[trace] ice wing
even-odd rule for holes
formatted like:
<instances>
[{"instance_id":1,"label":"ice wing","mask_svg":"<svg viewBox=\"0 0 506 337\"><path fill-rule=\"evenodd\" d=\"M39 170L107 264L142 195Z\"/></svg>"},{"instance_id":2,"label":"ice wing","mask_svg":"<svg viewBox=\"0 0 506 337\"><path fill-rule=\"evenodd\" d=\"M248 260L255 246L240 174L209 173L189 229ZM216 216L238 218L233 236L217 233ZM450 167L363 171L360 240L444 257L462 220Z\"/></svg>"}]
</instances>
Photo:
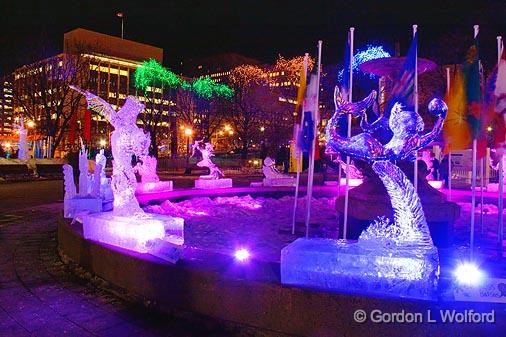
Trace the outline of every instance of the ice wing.
<instances>
[{"instance_id":1,"label":"ice wing","mask_svg":"<svg viewBox=\"0 0 506 337\"><path fill-rule=\"evenodd\" d=\"M105 118L110 122L112 114L116 112L109 103L94 94L73 85L69 85L70 88L84 95L86 99L89 109L99 114Z\"/></svg>"}]
</instances>

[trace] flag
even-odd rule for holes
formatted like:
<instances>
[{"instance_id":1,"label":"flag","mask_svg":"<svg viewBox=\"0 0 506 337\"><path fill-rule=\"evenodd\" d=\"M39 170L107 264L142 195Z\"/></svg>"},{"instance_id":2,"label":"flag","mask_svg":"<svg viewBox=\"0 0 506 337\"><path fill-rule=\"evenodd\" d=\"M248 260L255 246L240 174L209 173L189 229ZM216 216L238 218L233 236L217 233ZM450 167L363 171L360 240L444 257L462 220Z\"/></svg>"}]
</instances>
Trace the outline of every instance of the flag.
<instances>
[{"instance_id":1,"label":"flag","mask_svg":"<svg viewBox=\"0 0 506 337\"><path fill-rule=\"evenodd\" d=\"M446 143L445 150L446 154L450 150L463 150L469 148L471 136L470 135L469 125L466 118L467 110L467 103L464 79L462 71L457 67L452 78L452 79L449 93L446 100L448 104L448 111L444 126L443 133Z\"/></svg>"},{"instance_id":2,"label":"flag","mask_svg":"<svg viewBox=\"0 0 506 337\"><path fill-rule=\"evenodd\" d=\"M83 125L83 137L87 142L91 141L91 111L88 109L85 110Z\"/></svg>"},{"instance_id":3,"label":"flag","mask_svg":"<svg viewBox=\"0 0 506 337\"><path fill-rule=\"evenodd\" d=\"M473 140L477 140L477 159L482 158L486 153L486 148L487 144L486 139L486 135L484 132L484 119L481 90L482 78L480 68L480 58L479 51L478 36L476 36L473 44L466 53L465 61L462 67L464 76L465 88L467 103L467 113L466 115L470 130L470 134Z\"/></svg>"},{"instance_id":4,"label":"flag","mask_svg":"<svg viewBox=\"0 0 506 337\"><path fill-rule=\"evenodd\" d=\"M298 90L297 95L297 101L295 111L295 116L299 116L301 111L304 98L304 96L306 89L306 71L304 62L301 66L300 74L300 78ZM307 61L305 56L304 60L306 60L306 64L307 66Z\"/></svg>"},{"instance_id":5,"label":"flag","mask_svg":"<svg viewBox=\"0 0 506 337\"><path fill-rule=\"evenodd\" d=\"M319 121L318 92L318 75L311 73L310 82L306 90L306 94L303 105L303 121L299 133L297 144L300 151L305 152L310 152L313 143L315 139L315 124L317 125Z\"/></svg>"},{"instance_id":6,"label":"flag","mask_svg":"<svg viewBox=\"0 0 506 337\"><path fill-rule=\"evenodd\" d=\"M395 103L400 103L408 110L414 111L415 105L414 89L415 83L415 71L417 59L417 49L418 33L416 32L414 36L410 47L402 68L395 82L395 84L390 94L390 97L386 106L385 114L389 116L391 109Z\"/></svg>"},{"instance_id":7,"label":"flag","mask_svg":"<svg viewBox=\"0 0 506 337\"><path fill-rule=\"evenodd\" d=\"M503 155L506 151L506 56L503 50L501 58L497 66L491 74L487 83L486 108L486 119L484 125L486 127L491 126L492 139L494 147L497 149L499 155Z\"/></svg>"}]
</instances>

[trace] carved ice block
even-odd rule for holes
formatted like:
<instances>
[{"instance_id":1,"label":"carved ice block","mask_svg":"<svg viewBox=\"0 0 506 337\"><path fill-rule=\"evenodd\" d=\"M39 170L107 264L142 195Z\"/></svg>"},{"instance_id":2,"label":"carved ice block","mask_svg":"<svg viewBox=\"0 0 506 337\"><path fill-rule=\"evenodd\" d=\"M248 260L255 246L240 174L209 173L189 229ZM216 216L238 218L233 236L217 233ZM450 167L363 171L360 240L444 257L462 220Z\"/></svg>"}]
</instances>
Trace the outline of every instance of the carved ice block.
<instances>
[{"instance_id":1,"label":"carved ice block","mask_svg":"<svg viewBox=\"0 0 506 337\"><path fill-rule=\"evenodd\" d=\"M130 217L114 216L112 212L91 214L83 216L83 230L85 238L142 253L148 253L157 240L164 240L176 245L182 245L184 242L184 219L165 215L155 214L146 214L141 217Z\"/></svg>"},{"instance_id":2,"label":"carved ice block","mask_svg":"<svg viewBox=\"0 0 506 337\"><path fill-rule=\"evenodd\" d=\"M286 284L335 291L349 292L362 294L366 293L386 296L405 297L424 299L434 299L439 272L438 252L436 248L421 250L381 249L374 247L364 247L358 244L329 239L315 238L299 238L281 250L281 283Z\"/></svg>"},{"instance_id":3,"label":"carved ice block","mask_svg":"<svg viewBox=\"0 0 506 337\"><path fill-rule=\"evenodd\" d=\"M137 183L136 192L136 194L152 193L163 192L172 191L173 189L173 181L160 181L156 182L153 182Z\"/></svg>"},{"instance_id":4,"label":"carved ice block","mask_svg":"<svg viewBox=\"0 0 506 337\"><path fill-rule=\"evenodd\" d=\"M264 178L263 181L263 186L295 186L295 178L291 177L284 177L282 178Z\"/></svg>"},{"instance_id":5,"label":"carved ice block","mask_svg":"<svg viewBox=\"0 0 506 337\"><path fill-rule=\"evenodd\" d=\"M82 197L76 196L76 197L64 200L64 218L74 218L78 213L83 212L96 213L102 211L102 199L98 198L88 197Z\"/></svg>"},{"instance_id":6,"label":"carved ice block","mask_svg":"<svg viewBox=\"0 0 506 337\"><path fill-rule=\"evenodd\" d=\"M195 188L200 189L207 189L224 188L228 188L232 187L232 179L228 178L223 178L221 179L199 179L195 180Z\"/></svg>"}]
</instances>

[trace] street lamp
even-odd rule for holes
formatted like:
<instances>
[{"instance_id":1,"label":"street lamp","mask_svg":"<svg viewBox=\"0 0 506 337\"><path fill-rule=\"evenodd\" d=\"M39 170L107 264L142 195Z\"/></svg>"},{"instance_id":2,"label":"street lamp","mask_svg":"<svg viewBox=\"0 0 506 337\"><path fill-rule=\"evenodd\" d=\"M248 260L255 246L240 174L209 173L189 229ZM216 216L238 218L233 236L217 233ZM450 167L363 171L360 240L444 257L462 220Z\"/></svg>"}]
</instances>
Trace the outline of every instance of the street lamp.
<instances>
[{"instance_id":1,"label":"street lamp","mask_svg":"<svg viewBox=\"0 0 506 337\"><path fill-rule=\"evenodd\" d=\"M105 147L107 142L106 141L105 139L101 139L99 142L99 145L103 148Z\"/></svg>"},{"instance_id":2,"label":"street lamp","mask_svg":"<svg viewBox=\"0 0 506 337\"><path fill-rule=\"evenodd\" d=\"M260 129L261 132L264 132L265 131L265 127L263 126L261 126Z\"/></svg>"},{"instance_id":3,"label":"street lamp","mask_svg":"<svg viewBox=\"0 0 506 337\"><path fill-rule=\"evenodd\" d=\"M124 13L122 12L118 12L117 11L116 16L121 19L121 39L125 38L124 37Z\"/></svg>"},{"instance_id":4,"label":"street lamp","mask_svg":"<svg viewBox=\"0 0 506 337\"><path fill-rule=\"evenodd\" d=\"M189 155L190 157L189 150L190 138L193 132L194 131L190 128L185 128L184 131L185 136L187 137L186 148L186 168L184 174L187 175L191 174L191 170L189 166Z\"/></svg>"},{"instance_id":5,"label":"street lamp","mask_svg":"<svg viewBox=\"0 0 506 337\"><path fill-rule=\"evenodd\" d=\"M35 122L31 120L27 122L27 126L30 128L34 128L35 126Z\"/></svg>"}]
</instances>

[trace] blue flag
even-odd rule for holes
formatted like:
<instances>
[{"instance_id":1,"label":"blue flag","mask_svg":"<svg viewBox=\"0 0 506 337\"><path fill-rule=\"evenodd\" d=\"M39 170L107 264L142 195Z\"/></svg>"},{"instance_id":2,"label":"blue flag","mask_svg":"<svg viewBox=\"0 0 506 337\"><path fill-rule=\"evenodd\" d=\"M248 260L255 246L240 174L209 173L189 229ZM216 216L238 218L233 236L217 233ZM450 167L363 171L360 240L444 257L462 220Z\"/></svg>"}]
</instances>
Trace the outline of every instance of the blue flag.
<instances>
[{"instance_id":1,"label":"blue flag","mask_svg":"<svg viewBox=\"0 0 506 337\"><path fill-rule=\"evenodd\" d=\"M393 105L398 102L405 106L407 110L413 111L415 103L414 100L415 70L417 59L417 47L418 33L416 32L414 36L409 50L401 70L397 78L389 98L385 111L385 115L389 116Z\"/></svg>"}]
</instances>

